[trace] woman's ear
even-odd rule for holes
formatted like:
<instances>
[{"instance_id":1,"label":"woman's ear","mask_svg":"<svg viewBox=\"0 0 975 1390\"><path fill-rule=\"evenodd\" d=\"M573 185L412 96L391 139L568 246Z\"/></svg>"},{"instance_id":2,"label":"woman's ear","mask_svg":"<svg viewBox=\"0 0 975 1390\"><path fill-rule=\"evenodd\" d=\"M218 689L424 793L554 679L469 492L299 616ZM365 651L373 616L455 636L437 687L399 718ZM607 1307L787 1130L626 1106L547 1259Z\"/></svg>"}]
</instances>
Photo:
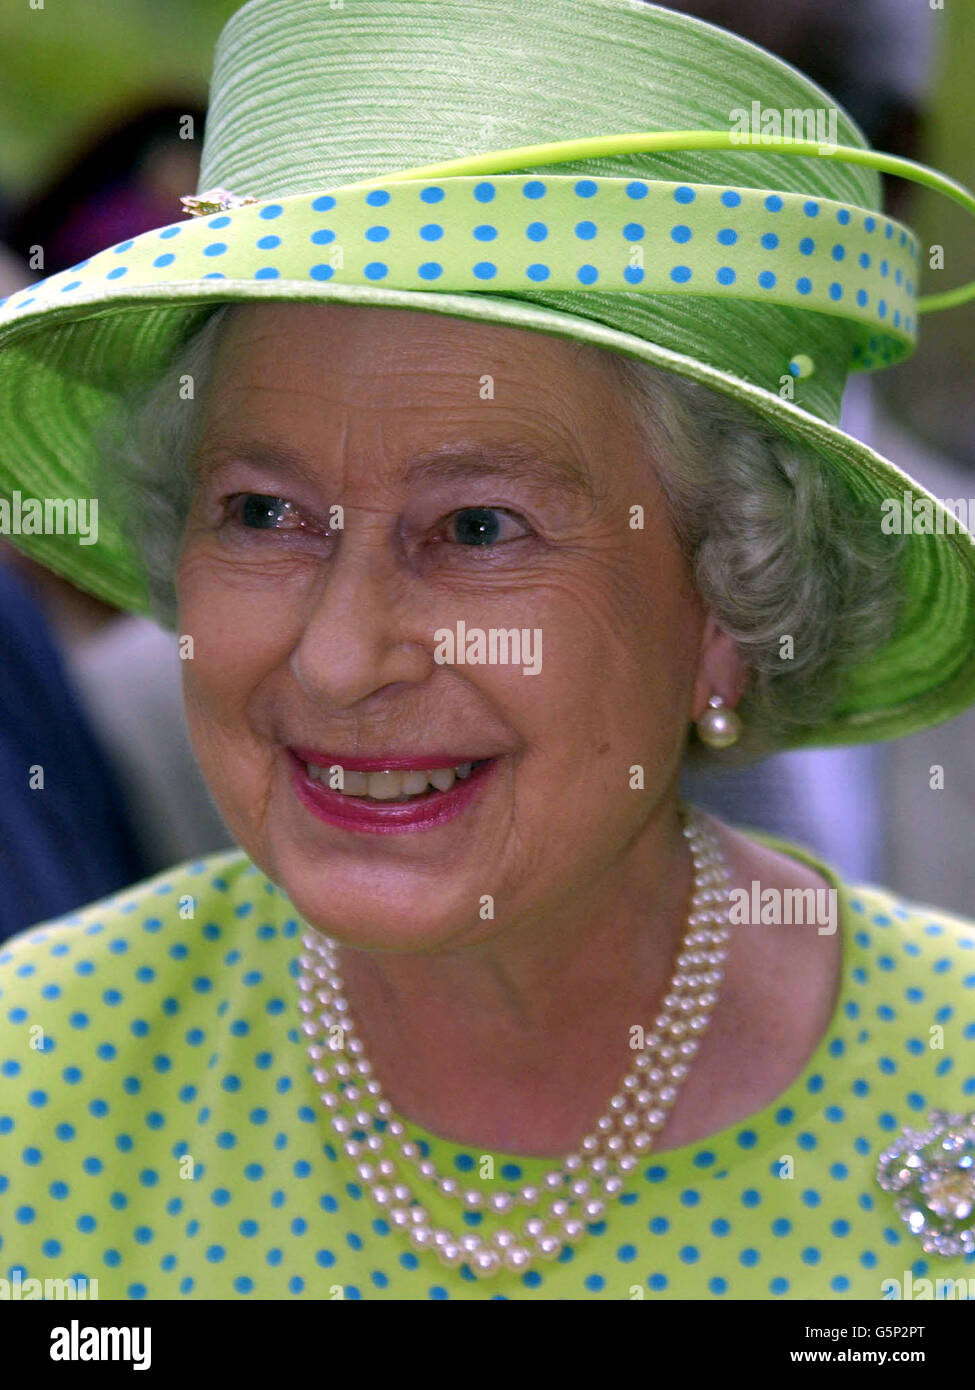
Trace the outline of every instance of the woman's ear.
<instances>
[{"instance_id":1,"label":"woman's ear","mask_svg":"<svg viewBox=\"0 0 975 1390\"><path fill-rule=\"evenodd\" d=\"M721 695L727 708L734 709L738 705L747 686L748 672L735 641L719 627L713 615L708 613L703 631L690 718L696 721L702 716L712 695Z\"/></svg>"}]
</instances>

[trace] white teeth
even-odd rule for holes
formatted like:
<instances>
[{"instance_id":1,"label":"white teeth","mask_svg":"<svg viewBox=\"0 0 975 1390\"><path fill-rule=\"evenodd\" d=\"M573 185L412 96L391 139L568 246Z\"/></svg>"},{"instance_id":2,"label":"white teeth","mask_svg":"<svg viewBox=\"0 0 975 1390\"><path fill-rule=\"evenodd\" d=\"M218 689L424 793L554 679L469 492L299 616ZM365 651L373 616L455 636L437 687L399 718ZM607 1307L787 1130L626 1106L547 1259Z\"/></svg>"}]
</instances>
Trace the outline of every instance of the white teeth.
<instances>
[{"instance_id":1,"label":"white teeth","mask_svg":"<svg viewBox=\"0 0 975 1390\"><path fill-rule=\"evenodd\" d=\"M406 800L416 796L426 794L430 786L439 791L446 792L454 785L456 779L465 779L470 776L473 766L471 761L453 767L403 771L379 771L367 773L343 769L341 792L345 795L370 798L379 801ZM308 775L326 786L330 786L330 768L306 764Z\"/></svg>"}]
</instances>

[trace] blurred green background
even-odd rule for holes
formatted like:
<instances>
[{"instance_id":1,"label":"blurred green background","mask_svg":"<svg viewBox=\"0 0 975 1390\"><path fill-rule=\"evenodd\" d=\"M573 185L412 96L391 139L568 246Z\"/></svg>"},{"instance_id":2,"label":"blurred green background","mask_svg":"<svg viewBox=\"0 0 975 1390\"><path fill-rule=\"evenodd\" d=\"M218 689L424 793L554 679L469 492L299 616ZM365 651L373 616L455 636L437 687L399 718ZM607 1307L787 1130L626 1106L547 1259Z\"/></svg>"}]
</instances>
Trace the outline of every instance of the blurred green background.
<instances>
[{"instance_id":1,"label":"blurred green background","mask_svg":"<svg viewBox=\"0 0 975 1390\"><path fill-rule=\"evenodd\" d=\"M975 470L975 393L973 389L975 305L970 304L922 319L918 351L902 365L878 376L877 384L888 406L921 436ZM975 3L971 0L945 0L945 9L934 11L937 61L926 114L922 158L971 190L975 189ZM916 191L911 220L924 246L942 245L945 253L944 269L922 274L921 293L937 293L975 279L975 221L957 204L921 188Z\"/></svg>"},{"instance_id":2,"label":"blurred green background","mask_svg":"<svg viewBox=\"0 0 975 1390\"><path fill-rule=\"evenodd\" d=\"M30 0L2 0L0 7L0 50L5 54L0 102L0 187L7 198L18 199L57 167L89 132L109 122L114 112L152 99L184 96L205 102L215 40L228 17L240 6L240 0L44 0L44 9L30 9Z\"/></svg>"}]
</instances>

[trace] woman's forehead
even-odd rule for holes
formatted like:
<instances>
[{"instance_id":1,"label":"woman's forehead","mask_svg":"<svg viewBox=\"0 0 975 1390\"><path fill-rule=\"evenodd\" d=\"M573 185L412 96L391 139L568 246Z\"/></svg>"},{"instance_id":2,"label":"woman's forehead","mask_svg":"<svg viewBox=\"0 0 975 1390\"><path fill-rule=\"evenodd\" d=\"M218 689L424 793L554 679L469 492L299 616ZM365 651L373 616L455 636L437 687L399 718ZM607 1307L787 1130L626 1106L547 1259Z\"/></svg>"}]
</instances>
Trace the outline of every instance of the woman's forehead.
<instances>
[{"instance_id":1,"label":"woman's forehead","mask_svg":"<svg viewBox=\"0 0 975 1390\"><path fill-rule=\"evenodd\" d=\"M590 345L527 329L427 311L369 305L273 303L230 307L221 341L220 362L223 367L255 356L279 361L283 349L289 362L327 359L331 370L369 373L410 358L420 370L425 362L439 370L454 364L460 371L532 367L525 380L557 374L593 377L608 365L610 354Z\"/></svg>"},{"instance_id":2,"label":"woman's forehead","mask_svg":"<svg viewBox=\"0 0 975 1390\"><path fill-rule=\"evenodd\" d=\"M415 437L416 447L434 447L448 435L519 440L564 451L573 441L585 451L604 439L608 428L619 429L618 385L602 360L610 355L547 335L424 312L346 305L288 305L248 306L231 312L219 347L207 410L204 439L270 428L294 439L324 433L364 439L392 428Z\"/></svg>"}]
</instances>

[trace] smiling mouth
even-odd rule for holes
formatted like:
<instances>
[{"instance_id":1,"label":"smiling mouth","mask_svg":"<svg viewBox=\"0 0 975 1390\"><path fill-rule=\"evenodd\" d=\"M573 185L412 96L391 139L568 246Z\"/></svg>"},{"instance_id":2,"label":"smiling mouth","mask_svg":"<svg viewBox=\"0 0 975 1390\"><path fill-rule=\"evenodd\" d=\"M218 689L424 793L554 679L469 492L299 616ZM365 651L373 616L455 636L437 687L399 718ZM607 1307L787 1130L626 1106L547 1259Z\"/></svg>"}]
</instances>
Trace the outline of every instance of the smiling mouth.
<instances>
[{"instance_id":1,"label":"smiling mouth","mask_svg":"<svg viewBox=\"0 0 975 1390\"><path fill-rule=\"evenodd\" d=\"M418 801L450 791L457 781L464 781L491 759L482 759L427 769L381 769L366 771L344 767L338 760L323 766L304 761L304 769L310 779L349 798L375 804L401 804ZM341 769L340 777L331 770L336 767Z\"/></svg>"},{"instance_id":2,"label":"smiling mouth","mask_svg":"<svg viewBox=\"0 0 975 1390\"><path fill-rule=\"evenodd\" d=\"M427 756L337 757L313 749L288 747L292 784L299 801L313 816L343 830L376 833L427 830L447 824L483 795L483 789L503 759L503 755L457 760L445 749ZM341 788L331 782L342 782Z\"/></svg>"}]
</instances>

